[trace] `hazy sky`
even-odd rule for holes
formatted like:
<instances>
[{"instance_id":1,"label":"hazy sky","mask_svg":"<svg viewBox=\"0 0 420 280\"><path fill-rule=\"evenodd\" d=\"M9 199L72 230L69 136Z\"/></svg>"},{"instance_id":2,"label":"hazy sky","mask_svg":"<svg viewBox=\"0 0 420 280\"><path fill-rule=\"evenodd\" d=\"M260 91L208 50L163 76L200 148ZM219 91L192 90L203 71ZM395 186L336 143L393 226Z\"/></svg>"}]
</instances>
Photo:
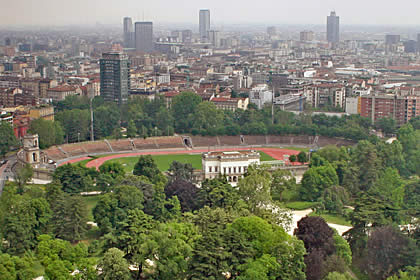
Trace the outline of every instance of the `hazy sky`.
<instances>
[{"instance_id":1,"label":"hazy sky","mask_svg":"<svg viewBox=\"0 0 420 280\"><path fill-rule=\"evenodd\" d=\"M90 24L98 22L106 24L117 24L121 22L123 16L131 16L135 20L142 20L144 15L146 20L151 20L155 22L167 22L194 23L198 22L198 9L205 8L210 8L212 22L219 24L241 23L294 24L323 24L326 20L326 16L331 10L335 10L340 17L342 24L355 24L420 25L420 0L414 0L278 0L147 0L10 0L0 0L1 5L0 12L0 25L39 25Z\"/></svg>"}]
</instances>

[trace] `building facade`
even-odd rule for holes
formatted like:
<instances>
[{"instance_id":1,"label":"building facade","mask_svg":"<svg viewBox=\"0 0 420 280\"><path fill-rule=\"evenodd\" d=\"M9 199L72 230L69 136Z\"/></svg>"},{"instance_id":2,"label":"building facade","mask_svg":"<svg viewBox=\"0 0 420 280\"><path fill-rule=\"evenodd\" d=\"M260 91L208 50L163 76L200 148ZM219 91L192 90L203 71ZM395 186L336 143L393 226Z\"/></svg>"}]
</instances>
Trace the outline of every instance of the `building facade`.
<instances>
[{"instance_id":1,"label":"building facade","mask_svg":"<svg viewBox=\"0 0 420 280\"><path fill-rule=\"evenodd\" d=\"M128 58L128 56L122 53L114 52L109 53L103 53L102 58L100 61L100 92L102 97L107 101L112 101L117 103L120 105L126 103L128 99L130 86L130 64Z\"/></svg>"},{"instance_id":2,"label":"building facade","mask_svg":"<svg viewBox=\"0 0 420 280\"><path fill-rule=\"evenodd\" d=\"M153 33L153 23L151 22L136 22L135 25L135 47L137 51L145 52L148 53L153 52L154 48Z\"/></svg>"},{"instance_id":3,"label":"building facade","mask_svg":"<svg viewBox=\"0 0 420 280\"><path fill-rule=\"evenodd\" d=\"M249 94L249 98L250 102L256 105L258 109L262 109L263 108L265 104L271 104L273 100L273 92L269 90L268 86L266 84L262 84L255 87L251 90Z\"/></svg>"},{"instance_id":4,"label":"building facade","mask_svg":"<svg viewBox=\"0 0 420 280\"><path fill-rule=\"evenodd\" d=\"M210 152L202 154L202 162L204 177L206 179L212 179L216 178L220 176L225 176L227 180L232 186L236 186L239 181L244 175L247 171L250 165L260 165L260 155L257 151L251 150L249 151L242 151L220 152Z\"/></svg>"},{"instance_id":5,"label":"building facade","mask_svg":"<svg viewBox=\"0 0 420 280\"><path fill-rule=\"evenodd\" d=\"M340 29L339 24L340 26L340 20L339 16L337 16L335 11L333 11L329 14L331 15L327 17L327 41L330 43L338 43L340 39L339 35L340 33Z\"/></svg>"},{"instance_id":6,"label":"building facade","mask_svg":"<svg viewBox=\"0 0 420 280\"><path fill-rule=\"evenodd\" d=\"M420 116L420 95L412 94L407 95L389 94L374 94L370 95L361 97L360 106L360 112L361 116L369 118L374 123L378 120L387 117L394 118L398 126L405 124L413 118Z\"/></svg>"},{"instance_id":7,"label":"building facade","mask_svg":"<svg viewBox=\"0 0 420 280\"><path fill-rule=\"evenodd\" d=\"M132 19L129 17L125 17L123 20L123 31L124 47L127 48L134 48L134 36Z\"/></svg>"},{"instance_id":8,"label":"building facade","mask_svg":"<svg viewBox=\"0 0 420 280\"><path fill-rule=\"evenodd\" d=\"M208 40L208 32L210 29L210 10L206 9L207 10L200 10L199 13L199 28L200 38L203 42L204 41Z\"/></svg>"}]
</instances>

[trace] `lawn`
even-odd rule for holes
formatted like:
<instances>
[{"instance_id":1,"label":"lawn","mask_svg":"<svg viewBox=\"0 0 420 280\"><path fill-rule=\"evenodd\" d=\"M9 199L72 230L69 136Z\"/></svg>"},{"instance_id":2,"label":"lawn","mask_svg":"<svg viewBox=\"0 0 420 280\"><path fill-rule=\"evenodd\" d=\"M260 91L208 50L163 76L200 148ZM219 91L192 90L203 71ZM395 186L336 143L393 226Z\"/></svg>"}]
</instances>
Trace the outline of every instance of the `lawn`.
<instances>
[{"instance_id":1,"label":"lawn","mask_svg":"<svg viewBox=\"0 0 420 280\"><path fill-rule=\"evenodd\" d=\"M82 197L85 202L87 206L88 213L88 217L89 221L94 221L93 215L92 212L93 209L96 205L101 197L101 195L95 195L93 196L82 196Z\"/></svg>"},{"instance_id":2,"label":"lawn","mask_svg":"<svg viewBox=\"0 0 420 280\"><path fill-rule=\"evenodd\" d=\"M310 216L319 216L321 217L328 223L336 224L346 226L352 226L351 223L346 220L346 218L340 215L334 214L318 214L314 212L313 212L308 215Z\"/></svg>"},{"instance_id":3,"label":"lawn","mask_svg":"<svg viewBox=\"0 0 420 280\"><path fill-rule=\"evenodd\" d=\"M316 205L318 203L316 202L298 201L292 201L294 202L289 202L285 203L285 206L290 209L295 210L303 210L310 209Z\"/></svg>"},{"instance_id":4,"label":"lawn","mask_svg":"<svg viewBox=\"0 0 420 280\"><path fill-rule=\"evenodd\" d=\"M194 169L202 169L202 161L201 154L169 154L165 155L152 155L152 157L156 163L160 171L166 171L169 169L170 165L173 161L177 161L183 163L191 163ZM117 162L121 163L124 167L126 172L131 173L134 168L134 166L137 162L139 157L126 157L124 158L119 158L110 160L107 162ZM261 156L261 161L271 161L276 160L263 152L259 152Z\"/></svg>"}]
</instances>

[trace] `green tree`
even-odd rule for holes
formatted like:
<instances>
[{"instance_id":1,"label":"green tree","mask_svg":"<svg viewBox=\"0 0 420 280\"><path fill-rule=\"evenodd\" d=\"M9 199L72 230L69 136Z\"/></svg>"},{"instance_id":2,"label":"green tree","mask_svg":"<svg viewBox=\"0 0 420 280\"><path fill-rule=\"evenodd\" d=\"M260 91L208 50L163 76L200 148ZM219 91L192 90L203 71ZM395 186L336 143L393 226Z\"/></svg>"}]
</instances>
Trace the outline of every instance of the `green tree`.
<instances>
[{"instance_id":1,"label":"green tree","mask_svg":"<svg viewBox=\"0 0 420 280\"><path fill-rule=\"evenodd\" d=\"M9 152L11 148L18 145L18 143L13 130L12 126L8 123L4 121L3 121L1 122L0 123L0 156L4 156L7 152Z\"/></svg>"},{"instance_id":2,"label":"green tree","mask_svg":"<svg viewBox=\"0 0 420 280\"><path fill-rule=\"evenodd\" d=\"M184 92L179 95L173 98L172 107L171 106L173 116L176 121L175 124L175 128L177 132L186 132L190 130L193 126L194 116L195 111L197 107L201 102L202 100L200 96L192 92Z\"/></svg>"},{"instance_id":3,"label":"green tree","mask_svg":"<svg viewBox=\"0 0 420 280\"><path fill-rule=\"evenodd\" d=\"M104 233L109 233L119 225L119 223L125 220L128 214L129 210L139 209L143 209L143 193L137 188L133 186L125 186L123 185L115 187L113 193L108 193L101 197L97 204L93 209L93 214L95 221L98 225L99 229Z\"/></svg>"},{"instance_id":4,"label":"green tree","mask_svg":"<svg viewBox=\"0 0 420 280\"><path fill-rule=\"evenodd\" d=\"M121 163L117 162L106 162L100 166L99 169L100 172L106 174L110 174L114 179L120 176L124 176L125 173L124 168Z\"/></svg>"},{"instance_id":5,"label":"green tree","mask_svg":"<svg viewBox=\"0 0 420 280\"><path fill-rule=\"evenodd\" d=\"M31 279L37 276L35 272L33 271L32 266L32 261L27 257L22 257L12 256L8 254L0 254L0 279L5 280L22 279Z\"/></svg>"},{"instance_id":6,"label":"green tree","mask_svg":"<svg viewBox=\"0 0 420 280\"><path fill-rule=\"evenodd\" d=\"M221 126L223 121L223 112L217 109L216 105L207 101L199 103L195 110L193 118L193 127L201 131L206 131L211 134L210 132L215 132L217 128Z\"/></svg>"},{"instance_id":7,"label":"green tree","mask_svg":"<svg viewBox=\"0 0 420 280\"><path fill-rule=\"evenodd\" d=\"M103 257L98 264L98 272L102 272L99 275L99 279L108 280L112 280L116 279L127 280L131 278L130 276L129 265L124 258L124 253L116 248L111 248L105 253Z\"/></svg>"},{"instance_id":8,"label":"green tree","mask_svg":"<svg viewBox=\"0 0 420 280\"><path fill-rule=\"evenodd\" d=\"M93 184L93 179L91 175L92 171L88 168L78 165L64 164L66 165L59 166L55 171L53 175L53 179L61 185L64 192L71 193L77 193L84 192L91 188ZM92 172L96 174L96 171Z\"/></svg>"},{"instance_id":9,"label":"green tree","mask_svg":"<svg viewBox=\"0 0 420 280\"><path fill-rule=\"evenodd\" d=\"M342 274L344 273L335 272L331 272L322 280L350 280L354 279L348 273Z\"/></svg>"},{"instance_id":10,"label":"green tree","mask_svg":"<svg viewBox=\"0 0 420 280\"><path fill-rule=\"evenodd\" d=\"M248 168L247 174L244 178L239 181L238 186L238 194L248 205L249 210L253 213L256 213L259 207L268 206L272 202L271 195L271 176L264 168L252 167L252 166Z\"/></svg>"},{"instance_id":11,"label":"green tree","mask_svg":"<svg viewBox=\"0 0 420 280\"><path fill-rule=\"evenodd\" d=\"M300 162L302 164L303 164L308 161L306 152L302 151L297 155L297 159L299 163Z\"/></svg>"},{"instance_id":12,"label":"green tree","mask_svg":"<svg viewBox=\"0 0 420 280\"><path fill-rule=\"evenodd\" d=\"M292 163L297 161L297 156L295 155L290 155L289 159L290 163L291 161Z\"/></svg>"},{"instance_id":13,"label":"green tree","mask_svg":"<svg viewBox=\"0 0 420 280\"><path fill-rule=\"evenodd\" d=\"M343 210L345 205L349 202L349 195L345 188L344 188L340 186L333 186L324 190L321 197L319 199L320 204L323 210L326 210L327 212L334 213L343 214Z\"/></svg>"},{"instance_id":14,"label":"green tree","mask_svg":"<svg viewBox=\"0 0 420 280\"><path fill-rule=\"evenodd\" d=\"M352 262L352 252L350 247L347 241L342 237L339 234L335 233L333 237L334 241L334 245L336 249L336 255L342 259L348 266L350 266Z\"/></svg>"},{"instance_id":15,"label":"green tree","mask_svg":"<svg viewBox=\"0 0 420 280\"><path fill-rule=\"evenodd\" d=\"M189 244L193 243L195 239L194 228L187 224L167 223L169 224L159 224L156 230L151 230L140 246L134 258L137 263L145 263L146 259L150 260L154 263L154 267L148 270L148 274L157 279L183 279L186 277L188 268L188 260L192 255L192 248Z\"/></svg>"},{"instance_id":16,"label":"green tree","mask_svg":"<svg viewBox=\"0 0 420 280\"><path fill-rule=\"evenodd\" d=\"M90 128L90 113L88 109L83 110L77 109L71 110L66 110L58 112L55 116L56 121L58 121L62 126L64 130L65 136L67 141L71 143L87 140L89 138Z\"/></svg>"},{"instance_id":17,"label":"green tree","mask_svg":"<svg viewBox=\"0 0 420 280\"><path fill-rule=\"evenodd\" d=\"M48 202L43 198L32 198L26 194L24 195L12 195L7 203L8 209L4 209L1 214L5 216L2 221L2 227L0 227L1 234L6 242L3 246L6 252L13 254L21 254L34 248L37 242L37 237L47 231L47 226L51 215L51 211Z\"/></svg>"},{"instance_id":18,"label":"green tree","mask_svg":"<svg viewBox=\"0 0 420 280\"><path fill-rule=\"evenodd\" d=\"M395 132L396 128L396 122L394 118L390 117L385 117L376 121L375 124L376 128L380 129L381 131L387 135L388 135Z\"/></svg>"},{"instance_id":19,"label":"green tree","mask_svg":"<svg viewBox=\"0 0 420 280\"><path fill-rule=\"evenodd\" d=\"M133 174L139 176L144 176L148 178L151 182L155 183L161 179L159 175L160 175L160 171L151 155L147 155L143 156L140 156L138 161L135 165L133 170Z\"/></svg>"},{"instance_id":20,"label":"green tree","mask_svg":"<svg viewBox=\"0 0 420 280\"><path fill-rule=\"evenodd\" d=\"M202 186L198 191L198 197L200 208L204 206L208 206L212 208L217 207L224 208L233 207L237 202L239 198L237 190L230 185L227 181L225 177L219 177L211 180L207 179L202 182Z\"/></svg>"},{"instance_id":21,"label":"green tree","mask_svg":"<svg viewBox=\"0 0 420 280\"><path fill-rule=\"evenodd\" d=\"M303 200L308 201L315 201L321 196L323 191L331 186L338 185L338 177L335 170L330 164L326 166L312 167L304 173L302 180L302 186L300 189L300 195Z\"/></svg>"},{"instance_id":22,"label":"green tree","mask_svg":"<svg viewBox=\"0 0 420 280\"><path fill-rule=\"evenodd\" d=\"M15 174L15 180L18 186L18 193L21 194L24 192L25 185L32 179L33 175L33 169L31 165L30 164L26 164L23 166L19 167Z\"/></svg>"},{"instance_id":23,"label":"green tree","mask_svg":"<svg viewBox=\"0 0 420 280\"><path fill-rule=\"evenodd\" d=\"M281 169L274 171L272 174L272 180L270 188L271 190L271 195L273 199L273 200L277 200L281 201L282 199L283 192L288 189L291 190L295 189L297 185L296 184L296 179L291 175L290 171L282 170Z\"/></svg>"},{"instance_id":24,"label":"green tree","mask_svg":"<svg viewBox=\"0 0 420 280\"><path fill-rule=\"evenodd\" d=\"M50 121L42 118L31 121L29 132L33 134L38 134L39 138L39 148L44 149L50 147L50 146L62 144L64 139L64 132L63 128L59 122Z\"/></svg>"},{"instance_id":25,"label":"green tree","mask_svg":"<svg viewBox=\"0 0 420 280\"><path fill-rule=\"evenodd\" d=\"M87 207L84 201L81 197L77 196L64 195L60 200L61 204L53 215L54 227L54 231L57 237L66 240L73 242L82 240L87 230L88 215L87 214Z\"/></svg>"},{"instance_id":26,"label":"green tree","mask_svg":"<svg viewBox=\"0 0 420 280\"><path fill-rule=\"evenodd\" d=\"M190 163L184 163L186 164L177 161L173 161L170 166L169 170L168 170L171 180L172 181L181 180L191 181L194 169Z\"/></svg>"},{"instance_id":27,"label":"green tree","mask_svg":"<svg viewBox=\"0 0 420 280\"><path fill-rule=\"evenodd\" d=\"M94 129L96 138L101 138L106 137L112 135L115 130L120 128L120 111L116 104L110 103L99 107L94 110Z\"/></svg>"},{"instance_id":28,"label":"green tree","mask_svg":"<svg viewBox=\"0 0 420 280\"><path fill-rule=\"evenodd\" d=\"M131 120L128 122L127 131L127 136L128 138L132 138L136 137L137 133L137 129L133 120Z\"/></svg>"}]
</instances>

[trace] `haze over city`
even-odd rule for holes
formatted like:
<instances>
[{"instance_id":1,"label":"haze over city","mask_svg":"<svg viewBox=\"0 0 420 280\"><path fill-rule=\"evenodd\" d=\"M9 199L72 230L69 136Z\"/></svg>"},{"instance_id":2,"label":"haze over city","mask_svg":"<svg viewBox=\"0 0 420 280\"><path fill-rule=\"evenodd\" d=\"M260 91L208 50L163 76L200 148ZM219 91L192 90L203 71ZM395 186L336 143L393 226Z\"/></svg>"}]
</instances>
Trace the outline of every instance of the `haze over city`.
<instances>
[{"instance_id":1,"label":"haze over city","mask_svg":"<svg viewBox=\"0 0 420 280\"><path fill-rule=\"evenodd\" d=\"M341 0L309 0L291 1L281 0L241 1L237 0L229 1L216 0L210 1L183 0L177 1L160 0L148 1L124 0L120 1L108 0L75 0L71 1L55 0L19 0L6 2L2 7L0 13L0 25L60 25L75 24L79 25L100 23L105 24L120 24L122 16L129 16L139 19L151 20L157 22L192 23L196 21L196 14L198 9L205 8L212 9L212 22L217 24L248 23L283 24L325 24L325 15L331 10L336 10L343 19L342 25L420 25L420 19L417 14L420 9L420 2L412 0L393 1L389 0L355 0L351 1Z\"/></svg>"}]
</instances>

